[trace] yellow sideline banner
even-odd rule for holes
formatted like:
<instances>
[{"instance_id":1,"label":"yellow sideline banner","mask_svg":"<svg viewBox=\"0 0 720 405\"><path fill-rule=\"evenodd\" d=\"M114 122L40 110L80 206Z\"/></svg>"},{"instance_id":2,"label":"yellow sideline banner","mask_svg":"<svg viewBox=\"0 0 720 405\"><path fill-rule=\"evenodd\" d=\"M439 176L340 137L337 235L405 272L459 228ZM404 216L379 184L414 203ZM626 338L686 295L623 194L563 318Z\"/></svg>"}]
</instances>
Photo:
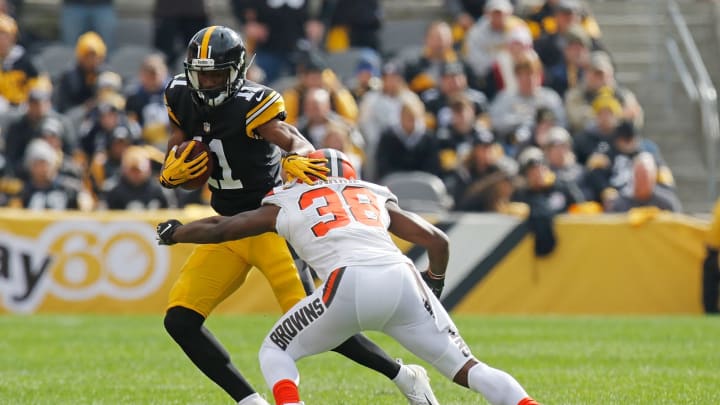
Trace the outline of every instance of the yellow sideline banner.
<instances>
[{"instance_id":1,"label":"yellow sideline banner","mask_svg":"<svg viewBox=\"0 0 720 405\"><path fill-rule=\"evenodd\" d=\"M193 245L158 246L155 239L155 224L170 218L186 221L214 215L211 209L203 207L184 211L78 213L74 212L41 212L7 209L0 209L0 313L61 313L80 312L103 313L163 313L166 307L168 294L180 268L193 249ZM220 305L217 312L248 313L279 313L280 309L265 279L253 270L242 289Z\"/></svg>"},{"instance_id":2,"label":"yellow sideline banner","mask_svg":"<svg viewBox=\"0 0 720 405\"><path fill-rule=\"evenodd\" d=\"M560 216L556 222L558 241L557 249L548 258L536 258L533 253L533 239L521 232L521 222L516 218L493 214L467 214L447 217L438 223L451 238L451 256L443 303L456 313L480 314L499 313L631 314L700 313L700 273L707 223L680 215L663 214L641 225L631 225L625 215L581 216ZM0 209L0 313L164 313L169 291L182 265L193 249L193 245L157 246L154 225L171 217L185 222L214 214L208 207L179 211L81 213ZM221 304L216 312L233 313L280 313L268 283L254 270L243 287ZM426 260L417 248L398 242L399 246L418 262Z\"/></svg>"},{"instance_id":3,"label":"yellow sideline banner","mask_svg":"<svg viewBox=\"0 0 720 405\"><path fill-rule=\"evenodd\" d=\"M558 246L547 258L534 257L532 236L527 236L508 254L477 284L470 289L453 309L455 313L578 314L701 314L701 268L705 253L704 242L708 226L706 222L678 214L663 213L643 224L631 224L627 215L563 216L556 220Z\"/></svg>"}]
</instances>

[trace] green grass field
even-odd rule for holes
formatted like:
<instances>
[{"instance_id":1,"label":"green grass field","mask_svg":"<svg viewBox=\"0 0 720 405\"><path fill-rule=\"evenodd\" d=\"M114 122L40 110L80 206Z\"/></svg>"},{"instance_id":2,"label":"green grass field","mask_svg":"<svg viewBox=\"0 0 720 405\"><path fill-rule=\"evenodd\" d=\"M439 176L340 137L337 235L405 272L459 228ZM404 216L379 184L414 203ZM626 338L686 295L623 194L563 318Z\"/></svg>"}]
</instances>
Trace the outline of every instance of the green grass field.
<instances>
[{"instance_id":1,"label":"green grass field","mask_svg":"<svg viewBox=\"0 0 720 405\"><path fill-rule=\"evenodd\" d=\"M457 324L477 357L514 375L532 395L545 404L720 404L720 318L686 317L641 318L569 317L456 317ZM0 404L232 404L230 398L198 372L164 332L160 316L5 316L0 316ZM333 353L326 353L300 361L301 393L307 405L366 404L378 405L407 403L390 381ZM234 361L259 391L268 396L257 362L257 348L274 320L273 316L215 316L207 323L232 354ZM434 370L429 370L436 395L443 405L485 404L479 396L447 381ZM419 361L393 341L381 334L371 333L372 337L392 355L409 363Z\"/></svg>"}]
</instances>

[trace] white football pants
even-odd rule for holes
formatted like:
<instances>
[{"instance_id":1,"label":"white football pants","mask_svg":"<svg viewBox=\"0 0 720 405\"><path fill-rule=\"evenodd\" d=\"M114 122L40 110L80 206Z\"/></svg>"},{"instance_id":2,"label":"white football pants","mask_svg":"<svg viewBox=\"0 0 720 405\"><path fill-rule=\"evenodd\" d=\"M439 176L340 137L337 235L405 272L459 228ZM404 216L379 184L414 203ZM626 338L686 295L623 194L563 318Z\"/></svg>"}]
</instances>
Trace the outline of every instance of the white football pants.
<instances>
[{"instance_id":1,"label":"white football pants","mask_svg":"<svg viewBox=\"0 0 720 405\"><path fill-rule=\"evenodd\" d=\"M353 335L364 330L375 330L388 334L417 356L426 361L451 380L470 359L474 358L445 309L422 280L419 273L407 263L387 266L355 266L338 269L315 292L298 303L278 320L265 339L259 353L260 363L266 382L271 389L280 380L289 379L299 383L299 374L294 360L331 350ZM482 384L494 387L502 387L505 395L509 394L514 404L527 395L520 385L510 375L480 363L486 371L481 374L469 373L485 381L469 382L472 389L483 393Z\"/></svg>"}]
</instances>

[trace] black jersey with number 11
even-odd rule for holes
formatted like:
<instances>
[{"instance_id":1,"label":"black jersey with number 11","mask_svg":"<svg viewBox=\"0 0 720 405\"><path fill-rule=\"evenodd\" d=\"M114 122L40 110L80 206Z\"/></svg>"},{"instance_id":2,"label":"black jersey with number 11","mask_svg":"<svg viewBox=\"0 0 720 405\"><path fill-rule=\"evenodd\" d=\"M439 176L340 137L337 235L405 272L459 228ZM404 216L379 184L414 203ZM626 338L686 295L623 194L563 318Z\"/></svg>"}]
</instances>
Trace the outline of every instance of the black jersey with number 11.
<instances>
[{"instance_id":1,"label":"black jersey with number 11","mask_svg":"<svg viewBox=\"0 0 720 405\"><path fill-rule=\"evenodd\" d=\"M211 205L220 215L231 215L259 207L262 197L275 186L281 184L280 171L280 148L262 139L256 132L256 128L276 118L284 120L286 114L283 98L279 93L263 85L248 80L228 101L217 107L212 108L199 106L193 102L184 73L174 77L165 90L165 100L170 120L183 131L187 139L200 140L209 146L215 163L213 172L208 182L212 195Z\"/></svg>"}]
</instances>

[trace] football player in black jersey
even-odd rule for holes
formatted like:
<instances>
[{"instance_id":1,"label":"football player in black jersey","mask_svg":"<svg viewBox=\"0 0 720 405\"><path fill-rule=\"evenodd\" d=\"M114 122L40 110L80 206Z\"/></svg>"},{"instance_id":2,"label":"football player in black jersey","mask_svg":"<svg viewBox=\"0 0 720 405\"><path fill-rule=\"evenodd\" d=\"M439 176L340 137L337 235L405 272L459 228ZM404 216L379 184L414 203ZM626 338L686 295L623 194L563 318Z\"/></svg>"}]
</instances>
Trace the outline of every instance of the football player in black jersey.
<instances>
[{"instance_id":1,"label":"football player in black jersey","mask_svg":"<svg viewBox=\"0 0 720 405\"><path fill-rule=\"evenodd\" d=\"M264 195L282 182L280 175L281 167L290 175L311 183L305 172L323 178L324 162L304 157L315 149L294 127L284 122L286 113L283 98L273 89L245 79L247 56L243 42L238 34L227 27L211 26L196 33L189 43L185 64L185 73L174 77L165 90L167 110L172 124L172 133L168 143L168 152L160 180L164 187L175 187L203 174L208 158L214 159L214 169L208 182L212 194L211 205L220 215L228 216L258 208ZM198 368L242 405L267 405L235 367L223 347L202 324L217 305L241 286L251 268L256 267L267 279L283 311L287 311L306 295L285 240L274 233L266 233L255 237L212 245L198 245L185 263L171 291L164 323L168 332ZM397 363L364 336L356 335L338 347L336 351L391 378L412 404L425 404L423 392L431 390L426 378ZM211 157L204 152L189 162L184 161L192 146L178 157L174 156L177 146L190 138L209 145Z\"/></svg>"}]
</instances>

